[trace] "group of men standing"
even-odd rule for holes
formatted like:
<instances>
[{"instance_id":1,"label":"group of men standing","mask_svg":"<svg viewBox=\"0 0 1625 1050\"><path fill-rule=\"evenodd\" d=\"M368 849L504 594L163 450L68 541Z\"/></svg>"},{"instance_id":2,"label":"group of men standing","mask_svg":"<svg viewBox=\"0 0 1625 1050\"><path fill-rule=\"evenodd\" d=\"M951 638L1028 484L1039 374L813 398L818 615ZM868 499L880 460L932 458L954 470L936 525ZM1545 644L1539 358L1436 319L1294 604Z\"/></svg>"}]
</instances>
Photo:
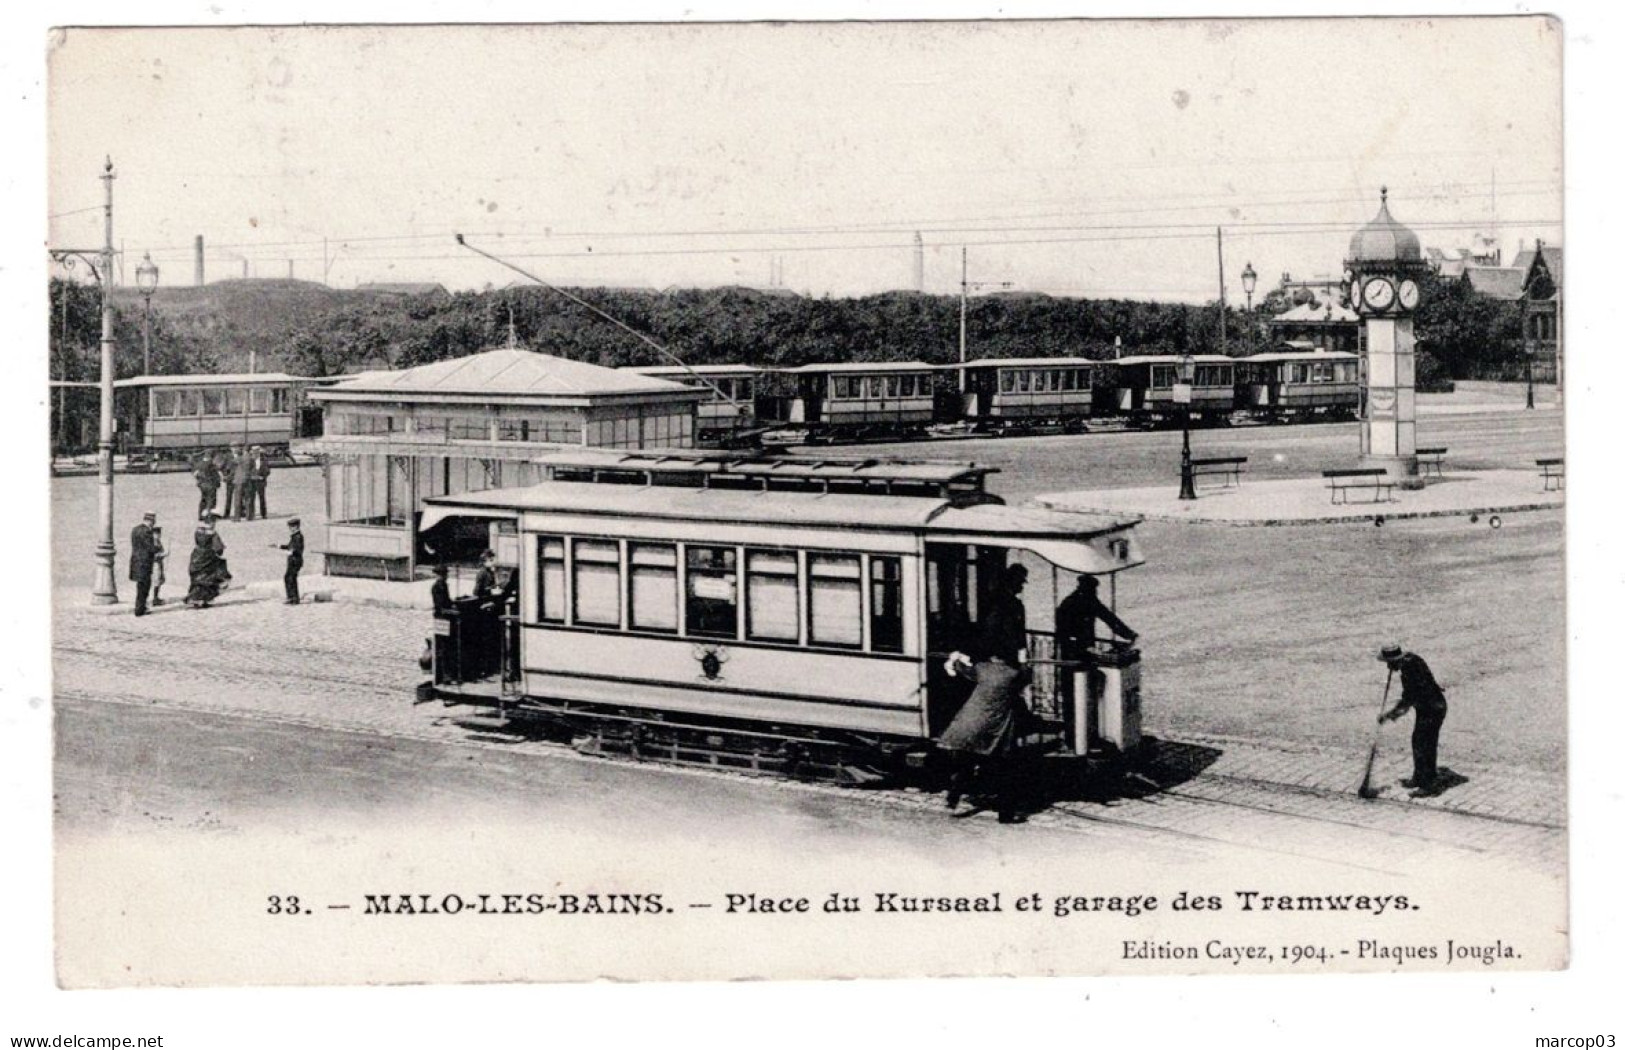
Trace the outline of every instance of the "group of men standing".
<instances>
[{"instance_id":1,"label":"group of men standing","mask_svg":"<svg viewBox=\"0 0 1625 1050\"><path fill-rule=\"evenodd\" d=\"M224 506L218 513L222 517L240 520L268 517L266 490L271 469L268 457L258 445L245 450L239 445L232 449L200 454L194 462L193 472L199 492L199 519L216 512L217 497L222 486L225 490Z\"/></svg>"}]
</instances>

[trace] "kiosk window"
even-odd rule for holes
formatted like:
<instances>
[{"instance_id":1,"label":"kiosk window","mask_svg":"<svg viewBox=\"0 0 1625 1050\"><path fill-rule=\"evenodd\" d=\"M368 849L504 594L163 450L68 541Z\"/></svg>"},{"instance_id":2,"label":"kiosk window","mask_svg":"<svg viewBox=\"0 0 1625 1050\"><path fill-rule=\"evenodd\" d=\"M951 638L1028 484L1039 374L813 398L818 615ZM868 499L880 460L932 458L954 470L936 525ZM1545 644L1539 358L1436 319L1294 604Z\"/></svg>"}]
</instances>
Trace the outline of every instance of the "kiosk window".
<instances>
[{"instance_id":1,"label":"kiosk window","mask_svg":"<svg viewBox=\"0 0 1625 1050\"><path fill-rule=\"evenodd\" d=\"M890 556L873 556L870 560L870 626L871 648L878 652L902 653L903 645L901 562L899 558Z\"/></svg>"},{"instance_id":2,"label":"kiosk window","mask_svg":"<svg viewBox=\"0 0 1625 1050\"><path fill-rule=\"evenodd\" d=\"M574 543L573 566L574 621L579 624L619 627L620 623L620 580L619 545L611 541L589 541L579 540Z\"/></svg>"},{"instance_id":3,"label":"kiosk window","mask_svg":"<svg viewBox=\"0 0 1625 1050\"><path fill-rule=\"evenodd\" d=\"M847 647L861 646L861 615L860 560L856 555L812 555L809 560L809 641L814 644Z\"/></svg>"},{"instance_id":4,"label":"kiosk window","mask_svg":"<svg viewBox=\"0 0 1625 1050\"><path fill-rule=\"evenodd\" d=\"M630 548L630 622L633 629L669 632L677 631L677 594L676 547L669 545L633 544Z\"/></svg>"},{"instance_id":5,"label":"kiosk window","mask_svg":"<svg viewBox=\"0 0 1625 1050\"><path fill-rule=\"evenodd\" d=\"M564 618L565 602L565 565L564 542L560 537L539 537L538 546L539 566L538 609L537 613L539 621L562 622Z\"/></svg>"},{"instance_id":6,"label":"kiosk window","mask_svg":"<svg viewBox=\"0 0 1625 1050\"><path fill-rule=\"evenodd\" d=\"M793 552L749 551L747 555L747 637L757 640L796 642L799 638L799 593L797 559Z\"/></svg>"},{"instance_id":7,"label":"kiosk window","mask_svg":"<svg viewBox=\"0 0 1625 1050\"><path fill-rule=\"evenodd\" d=\"M688 633L692 635L733 638L737 636L737 551L732 547L690 546L686 548L687 567L686 590L686 620Z\"/></svg>"}]
</instances>

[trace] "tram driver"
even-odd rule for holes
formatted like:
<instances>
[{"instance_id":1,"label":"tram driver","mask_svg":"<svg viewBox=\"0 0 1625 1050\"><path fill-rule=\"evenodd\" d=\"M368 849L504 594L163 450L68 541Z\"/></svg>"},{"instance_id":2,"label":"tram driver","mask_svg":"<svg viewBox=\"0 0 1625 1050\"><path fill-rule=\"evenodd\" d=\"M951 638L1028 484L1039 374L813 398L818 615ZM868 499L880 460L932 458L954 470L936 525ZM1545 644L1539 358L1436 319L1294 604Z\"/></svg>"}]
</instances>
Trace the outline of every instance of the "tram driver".
<instances>
[{"instance_id":1,"label":"tram driver","mask_svg":"<svg viewBox=\"0 0 1625 1050\"><path fill-rule=\"evenodd\" d=\"M1097 634L1099 624L1104 623L1114 637L1120 637L1132 644L1139 635L1118 617L1098 596L1098 578L1088 574L1079 574L1075 588L1056 608L1055 623L1057 658L1061 661L1060 692L1066 708L1066 720L1070 725L1077 702L1077 674L1094 675L1098 664L1094 648L1097 641L1113 642L1114 638L1100 639ZM1094 734L1093 715L1091 711L1089 733Z\"/></svg>"}]
</instances>

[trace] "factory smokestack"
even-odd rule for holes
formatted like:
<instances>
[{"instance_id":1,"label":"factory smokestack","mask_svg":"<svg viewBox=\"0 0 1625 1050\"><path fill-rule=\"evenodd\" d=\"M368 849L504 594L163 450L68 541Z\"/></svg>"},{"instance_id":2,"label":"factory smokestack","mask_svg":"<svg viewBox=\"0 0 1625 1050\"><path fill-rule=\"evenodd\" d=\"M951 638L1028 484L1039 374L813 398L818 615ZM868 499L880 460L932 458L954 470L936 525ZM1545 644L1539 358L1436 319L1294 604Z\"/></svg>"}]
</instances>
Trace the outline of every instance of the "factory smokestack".
<instances>
[{"instance_id":1,"label":"factory smokestack","mask_svg":"<svg viewBox=\"0 0 1625 1050\"><path fill-rule=\"evenodd\" d=\"M202 235L195 235L195 269L194 284L202 287L205 283L204 252L204 239Z\"/></svg>"}]
</instances>

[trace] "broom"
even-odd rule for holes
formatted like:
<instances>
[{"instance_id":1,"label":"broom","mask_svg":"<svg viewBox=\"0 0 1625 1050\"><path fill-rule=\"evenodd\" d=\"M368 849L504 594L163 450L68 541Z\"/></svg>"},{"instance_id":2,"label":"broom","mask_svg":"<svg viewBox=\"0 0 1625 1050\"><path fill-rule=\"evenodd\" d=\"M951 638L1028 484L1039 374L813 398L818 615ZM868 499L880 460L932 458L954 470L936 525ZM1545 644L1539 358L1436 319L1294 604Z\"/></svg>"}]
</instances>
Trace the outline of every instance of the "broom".
<instances>
[{"instance_id":1,"label":"broom","mask_svg":"<svg viewBox=\"0 0 1625 1050\"><path fill-rule=\"evenodd\" d=\"M1377 792L1372 786L1372 778L1379 745L1381 728L1381 716L1386 707L1393 676L1393 669L1390 667L1379 710L1377 726L1374 732L1362 780L1357 790L1357 795L1363 799L1372 799L1377 797Z\"/></svg>"}]
</instances>

